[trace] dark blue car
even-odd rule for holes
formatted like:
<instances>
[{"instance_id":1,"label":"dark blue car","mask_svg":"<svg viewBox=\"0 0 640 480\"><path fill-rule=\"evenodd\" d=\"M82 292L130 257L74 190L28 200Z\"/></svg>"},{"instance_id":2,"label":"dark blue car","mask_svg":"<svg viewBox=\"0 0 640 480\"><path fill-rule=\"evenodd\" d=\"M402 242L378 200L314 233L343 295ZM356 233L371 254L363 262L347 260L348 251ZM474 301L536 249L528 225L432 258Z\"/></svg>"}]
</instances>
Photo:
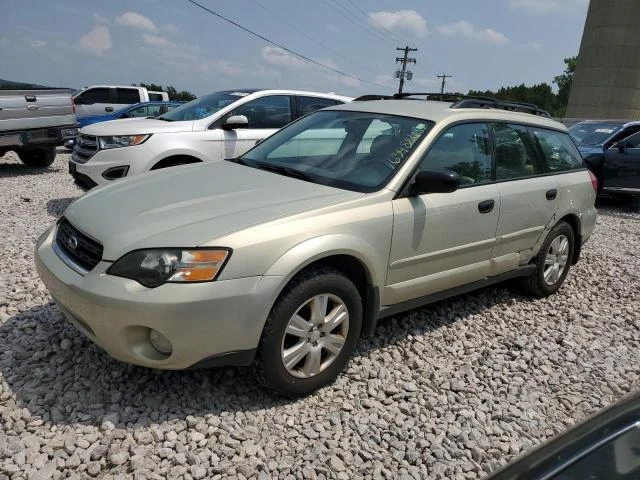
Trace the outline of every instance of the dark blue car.
<instances>
[{"instance_id":1,"label":"dark blue car","mask_svg":"<svg viewBox=\"0 0 640 480\"><path fill-rule=\"evenodd\" d=\"M154 117L164 113L182 104L182 102L168 101L156 101L152 102L143 102L125 107L109 114L84 117L77 118L80 129L87 125L111 120L129 118L139 118Z\"/></svg>"}]
</instances>

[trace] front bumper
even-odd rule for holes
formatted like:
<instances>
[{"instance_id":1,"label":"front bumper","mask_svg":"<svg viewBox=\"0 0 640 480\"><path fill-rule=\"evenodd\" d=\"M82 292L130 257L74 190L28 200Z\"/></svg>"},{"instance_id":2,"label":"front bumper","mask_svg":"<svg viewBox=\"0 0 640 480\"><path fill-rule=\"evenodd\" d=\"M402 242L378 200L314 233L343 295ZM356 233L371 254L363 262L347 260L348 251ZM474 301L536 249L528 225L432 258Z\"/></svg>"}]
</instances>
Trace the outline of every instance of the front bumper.
<instances>
[{"instance_id":1,"label":"front bumper","mask_svg":"<svg viewBox=\"0 0 640 480\"><path fill-rule=\"evenodd\" d=\"M240 357L245 364L251 357L246 355L231 355L256 349L268 314L277 296L283 278L274 276L252 277L198 284L166 284L153 289L146 288L134 281L105 274L111 262L101 262L86 275L81 275L66 265L54 251L52 246L55 228L50 228L37 240L35 255L36 266L42 280L62 312L79 330L111 356L121 361L146 367L165 369L184 369L199 364L235 364ZM173 351L168 357L155 350L149 340L149 329L156 329L172 343ZM211 362L212 356L223 360Z\"/></svg>"}]
</instances>

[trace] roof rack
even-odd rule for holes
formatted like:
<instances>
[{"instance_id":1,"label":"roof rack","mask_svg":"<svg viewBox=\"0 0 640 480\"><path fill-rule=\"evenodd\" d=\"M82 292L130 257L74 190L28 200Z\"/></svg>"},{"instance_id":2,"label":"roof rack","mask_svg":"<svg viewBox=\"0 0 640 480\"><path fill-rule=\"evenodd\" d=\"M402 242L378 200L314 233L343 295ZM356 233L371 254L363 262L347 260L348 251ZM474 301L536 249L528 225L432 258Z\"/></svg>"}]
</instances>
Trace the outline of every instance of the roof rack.
<instances>
[{"instance_id":1,"label":"roof rack","mask_svg":"<svg viewBox=\"0 0 640 480\"><path fill-rule=\"evenodd\" d=\"M500 100L492 97L476 96L471 96L459 93L419 92L404 92L391 95L364 95L356 98L352 101L367 101L378 100L405 99L435 101L452 102L451 108L493 108L533 114L551 118L551 115L547 111L540 108L535 104L520 102ZM414 97L426 97L423 99Z\"/></svg>"}]
</instances>

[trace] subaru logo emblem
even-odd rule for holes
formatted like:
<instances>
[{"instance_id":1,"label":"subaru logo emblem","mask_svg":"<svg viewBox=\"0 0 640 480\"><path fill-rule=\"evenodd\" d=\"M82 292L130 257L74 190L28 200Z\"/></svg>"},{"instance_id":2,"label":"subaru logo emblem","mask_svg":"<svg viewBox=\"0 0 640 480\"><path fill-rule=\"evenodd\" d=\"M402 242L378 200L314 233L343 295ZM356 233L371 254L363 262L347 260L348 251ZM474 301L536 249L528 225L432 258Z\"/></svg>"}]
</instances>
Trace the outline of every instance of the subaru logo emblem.
<instances>
[{"instance_id":1,"label":"subaru logo emblem","mask_svg":"<svg viewBox=\"0 0 640 480\"><path fill-rule=\"evenodd\" d=\"M78 242L75 236L69 236L67 240L67 245L68 245L70 249L75 250L78 246Z\"/></svg>"}]
</instances>

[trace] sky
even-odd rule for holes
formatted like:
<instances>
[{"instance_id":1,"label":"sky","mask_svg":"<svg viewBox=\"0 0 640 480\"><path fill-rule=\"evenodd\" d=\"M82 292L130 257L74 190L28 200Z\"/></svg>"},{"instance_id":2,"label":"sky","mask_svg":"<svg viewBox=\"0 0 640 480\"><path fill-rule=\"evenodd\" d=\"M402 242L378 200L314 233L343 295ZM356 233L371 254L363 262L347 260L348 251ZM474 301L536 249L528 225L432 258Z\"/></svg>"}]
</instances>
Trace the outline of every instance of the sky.
<instances>
[{"instance_id":1,"label":"sky","mask_svg":"<svg viewBox=\"0 0 640 480\"><path fill-rule=\"evenodd\" d=\"M280 45L276 46L256 37L185 0L0 0L0 16L4 27L0 31L0 79L77 88L89 85L147 83L168 85L200 95L219 90L246 88L285 88L337 93L350 96L398 91L396 57L404 54L395 48L407 46L419 49L409 55L417 61L409 66L414 78L405 84L405 91L440 91L439 75L448 74L445 91L492 90L509 85L549 83L566 68L562 60L578 53L589 0L196 0L203 6ZM331 69L301 59L285 49L291 50Z\"/></svg>"}]
</instances>

